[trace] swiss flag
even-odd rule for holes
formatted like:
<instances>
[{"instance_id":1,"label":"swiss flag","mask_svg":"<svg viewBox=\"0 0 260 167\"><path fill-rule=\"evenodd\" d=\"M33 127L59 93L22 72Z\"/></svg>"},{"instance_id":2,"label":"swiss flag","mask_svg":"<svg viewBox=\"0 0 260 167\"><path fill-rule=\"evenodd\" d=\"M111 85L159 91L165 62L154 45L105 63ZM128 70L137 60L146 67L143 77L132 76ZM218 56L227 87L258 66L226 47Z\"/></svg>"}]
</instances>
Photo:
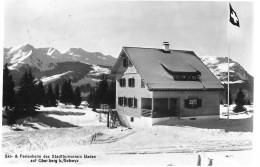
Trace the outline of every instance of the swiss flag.
<instances>
[{"instance_id":1,"label":"swiss flag","mask_svg":"<svg viewBox=\"0 0 260 167\"><path fill-rule=\"evenodd\" d=\"M233 9L231 5L232 4L228 4L230 5L230 22L234 25L240 27L239 20L236 13Z\"/></svg>"}]
</instances>

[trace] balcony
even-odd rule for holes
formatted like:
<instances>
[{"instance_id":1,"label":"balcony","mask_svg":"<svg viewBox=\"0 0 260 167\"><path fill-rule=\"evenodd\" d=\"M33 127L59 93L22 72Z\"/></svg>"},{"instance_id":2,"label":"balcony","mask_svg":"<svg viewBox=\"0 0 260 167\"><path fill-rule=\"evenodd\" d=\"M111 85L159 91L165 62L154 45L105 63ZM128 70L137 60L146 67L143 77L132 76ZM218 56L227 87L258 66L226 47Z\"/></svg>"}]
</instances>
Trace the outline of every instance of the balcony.
<instances>
[{"instance_id":1,"label":"balcony","mask_svg":"<svg viewBox=\"0 0 260 167\"><path fill-rule=\"evenodd\" d=\"M141 105L142 109L141 110L141 116L146 117L154 118L173 117L178 117L179 115L179 100L175 98L142 98Z\"/></svg>"},{"instance_id":2,"label":"balcony","mask_svg":"<svg viewBox=\"0 0 260 167\"><path fill-rule=\"evenodd\" d=\"M141 116L145 117L156 118L171 117L177 117L176 112L167 112L169 111L165 112L161 112L158 110L153 110L145 109L140 110L142 111Z\"/></svg>"}]
</instances>

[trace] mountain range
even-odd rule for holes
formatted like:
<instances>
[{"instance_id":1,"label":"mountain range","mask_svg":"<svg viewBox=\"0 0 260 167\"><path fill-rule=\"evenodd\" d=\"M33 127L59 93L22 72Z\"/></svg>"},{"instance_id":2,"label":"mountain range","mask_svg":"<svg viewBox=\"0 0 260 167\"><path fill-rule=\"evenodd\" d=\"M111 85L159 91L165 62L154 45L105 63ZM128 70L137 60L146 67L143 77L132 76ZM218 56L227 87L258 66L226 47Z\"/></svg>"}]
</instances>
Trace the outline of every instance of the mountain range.
<instances>
[{"instance_id":1,"label":"mountain range","mask_svg":"<svg viewBox=\"0 0 260 167\"><path fill-rule=\"evenodd\" d=\"M89 91L90 85L93 86L97 84L100 74L109 74L111 69L116 61L116 58L109 55L105 55L99 52L89 52L79 48L70 48L67 52L63 53L52 47L40 48L36 48L29 44L8 48L4 48L4 63L9 63L9 68L14 77L15 82L18 83L19 79L24 71L29 67L31 67L33 73L37 79L42 80L45 85L49 83L57 84L56 83L61 84L65 79L70 78L73 86L80 86L83 96L87 95ZM246 94L246 97L253 101L253 86L254 78L238 63L230 59L230 90L234 98L239 88L243 88ZM199 58L226 87L227 81L227 74L228 66L226 57L220 57L204 56ZM225 99L225 94L223 91L221 97Z\"/></svg>"}]
</instances>

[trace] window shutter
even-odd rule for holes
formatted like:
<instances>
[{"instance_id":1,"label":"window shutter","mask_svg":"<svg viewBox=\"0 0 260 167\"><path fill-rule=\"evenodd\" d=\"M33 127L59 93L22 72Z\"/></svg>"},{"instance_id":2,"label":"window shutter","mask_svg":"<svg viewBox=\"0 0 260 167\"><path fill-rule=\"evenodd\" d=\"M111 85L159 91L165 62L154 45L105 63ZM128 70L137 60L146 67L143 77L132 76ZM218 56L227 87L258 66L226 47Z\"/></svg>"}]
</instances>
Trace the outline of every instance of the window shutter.
<instances>
[{"instance_id":1,"label":"window shutter","mask_svg":"<svg viewBox=\"0 0 260 167\"><path fill-rule=\"evenodd\" d=\"M118 97L118 105L120 105L120 97Z\"/></svg>"},{"instance_id":2,"label":"window shutter","mask_svg":"<svg viewBox=\"0 0 260 167\"><path fill-rule=\"evenodd\" d=\"M136 79L132 78L132 87L135 87L135 80Z\"/></svg>"},{"instance_id":3,"label":"window shutter","mask_svg":"<svg viewBox=\"0 0 260 167\"><path fill-rule=\"evenodd\" d=\"M122 86L125 87L126 85L126 79L124 77L122 81Z\"/></svg>"},{"instance_id":4,"label":"window shutter","mask_svg":"<svg viewBox=\"0 0 260 167\"><path fill-rule=\"evenodd\" d=\"M197 99L198 105L198 107L202 107L202 99Z\"/></svg>"},{"instance_id":5,"label":"window shutter","mask_svg":"<svg viewBox=\"0 0 260 167\"><path fill-rule=\"evenodd\" d=\"M119 83L120 81L120 87L122 87L122 79L120 79Z\"/></svg>"},{"instance_id":6,"label":"window shutter","mask_svg":"<svg viewBox=\"0 0 260 167\"><path fill-rule=\"evenodd\" d=\"M124 98L124 106L127 106L128 104L127 98L125 96Z\"/></svg>"},{"instance_id":7,"label":"window shutter","mask_svg":"<svg viewBox=\"0 0 260 167\"><path fill-rule=\"evenodd\" d=\"M127 67L127 59L123 59L123 67Z\"/></svg>"},{"instance_id":8,"label":"window shutter","mask_svg":"<svg viewBox=\"0 0 260 167\"><path fill-rule=\"evenodd\" d=\"M128 107L131 107L131 98L128 98Z\"/></svg>"},{"instance_id":9,"label":"window shutter","mask_svg":"<svg viewBox=\"0 0 260 167\"><path fill-rule=\"evenodd\" d=\"M137 100L138 99L134 98L134 107L137 108Z\"/></svg>"},{"instance_id":10,"label":"window shutter","mask_svg":"<svg viewBox=\"0 0 260 167\"><path fill-rule=\"evenodd\" d=\"M128 87L131 87L131 78L129 78L128 81Z\"/></svg>"},{"instance_id":11,"label":"window shutter","mask_svg":"<svg viewBox=\"0 0 260 167\"><path fill-rule=\"evenodd\" d=\"M185 108L190 108L188 107L189 105L189 101L190 100L186 99L184 101L185 104L184 105Z\"/></svg>"}]
</instances>

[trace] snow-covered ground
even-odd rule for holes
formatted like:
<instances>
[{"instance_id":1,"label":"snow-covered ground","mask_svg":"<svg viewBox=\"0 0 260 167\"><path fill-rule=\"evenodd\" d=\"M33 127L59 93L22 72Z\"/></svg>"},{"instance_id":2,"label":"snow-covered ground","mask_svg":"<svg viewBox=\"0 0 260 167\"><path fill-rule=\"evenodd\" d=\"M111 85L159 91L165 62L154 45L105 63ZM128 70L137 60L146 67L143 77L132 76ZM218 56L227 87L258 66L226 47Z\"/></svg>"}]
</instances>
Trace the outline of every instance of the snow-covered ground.
<instances>
[{"instance_id":1,"label":"snow-covered ground","mask_svg":"<svg viewBox=\"0 0 260 167\"><path fill-rule=\"evenodd\" d=\"M80 155L78 156L88 155L95 156L95 158L74 158L80 164L107 164L144 165L197 165L198 161L198 157L200 154L202 164L209 164L209 159L213 159L213 165L234 165L249 166L251 162L252 148L252 112L236 114L230 111L229 132L227 132L226 116L227 108L221 105L221 119L213 120L174 120L168 127L162 124L154 126L150 128L130 129L123 127L118 127L114 129L108 129L106 126L106 117L103 113L99 122L100 115L82 104L79 109L75 109L74 106L66 106L61 104L57 107L40 107L39 115L25 119L19 121L20 125L12 128L7 126L3 126L3 137L2 146L4 154L45 155ZM3 163L7 164L12 162L30 164L30 159L26 158L12 159L5 159ZM246 106L249 110L253 110L252 106ZM23 131L13 131L12 129L21 130ZM50 159L55 160L55 158Z\"/></svg>"},{"instance_id":2,"label":"snow-covered ground","mask_svg":"<svg viewBox=\"0 0 260 167\"><path fill-rule=\"evenodd\" d=\"M43 83L45 85L56 80L60 79L60 77L72 72L74 71L69 71L61 74L54 75L49 77L42 77L41 80Z\"/></svg>"}]
</instances>

